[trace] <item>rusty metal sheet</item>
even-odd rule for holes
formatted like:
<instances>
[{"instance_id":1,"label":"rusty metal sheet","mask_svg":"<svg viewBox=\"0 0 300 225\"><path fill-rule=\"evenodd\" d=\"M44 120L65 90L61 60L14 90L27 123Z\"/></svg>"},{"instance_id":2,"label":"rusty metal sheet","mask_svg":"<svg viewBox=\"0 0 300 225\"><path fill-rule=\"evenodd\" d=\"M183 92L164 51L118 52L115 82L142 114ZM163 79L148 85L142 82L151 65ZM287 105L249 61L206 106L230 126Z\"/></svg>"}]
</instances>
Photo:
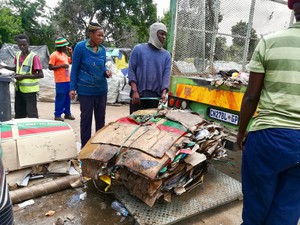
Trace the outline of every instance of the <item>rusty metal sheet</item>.
<instances>
[{"instance_id":1,"label":"rusty metal sheet","mask_svg":"<svg viewBox=\"0 0 300 225\"><path fill-rule=\"evenodd\" d=\"M123 186L112 186L112 189L117 199L123 203L139 225L167 225L176 223L187 218L201 213L236 200L242 199L241 183L238 181L211 167L209 167L208 172L204 178L204 182L198 187L180 196L174 197L170 203L168 203L161 201L157 201L153 207L151 208L139 199L129 194L128 190Z\"/></svg>"},{"instance_id":2,"label":"rusty metal sheet","mask_svg":"<svg viewBox=\"0 0 300 225\"><path fill-rule=\"evenodd\" d=\"M127 150L127 151L120 154L117 159L115 164L119 166L125 166L131 170L138 173L143 175L153 180L154 180L159 172L165 165L169 160L170 158L166 155L165 155L160 159L155 158L138 150L130 149Z\"/></svg>"}]
</instances>

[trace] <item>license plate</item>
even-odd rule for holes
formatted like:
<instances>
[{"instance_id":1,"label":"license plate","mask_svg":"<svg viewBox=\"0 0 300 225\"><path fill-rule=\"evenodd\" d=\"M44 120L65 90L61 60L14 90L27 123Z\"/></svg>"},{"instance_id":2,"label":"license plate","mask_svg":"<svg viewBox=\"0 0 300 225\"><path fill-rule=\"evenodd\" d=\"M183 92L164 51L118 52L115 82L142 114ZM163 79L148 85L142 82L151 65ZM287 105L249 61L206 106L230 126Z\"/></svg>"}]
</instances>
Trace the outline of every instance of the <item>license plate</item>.
<instances>
[{"instance_id":1,"label":"license plate","mask_svg":"<svg viewBox=\"0 0 300 225\"><path fill-rule=\"evenodd\" d=\"M209 115L207 115L211 118L225 122L236 125L238 125L239 121L239 115L234 114L219 110L211 108L209 108Z\"/></svg>"}]
</instances>

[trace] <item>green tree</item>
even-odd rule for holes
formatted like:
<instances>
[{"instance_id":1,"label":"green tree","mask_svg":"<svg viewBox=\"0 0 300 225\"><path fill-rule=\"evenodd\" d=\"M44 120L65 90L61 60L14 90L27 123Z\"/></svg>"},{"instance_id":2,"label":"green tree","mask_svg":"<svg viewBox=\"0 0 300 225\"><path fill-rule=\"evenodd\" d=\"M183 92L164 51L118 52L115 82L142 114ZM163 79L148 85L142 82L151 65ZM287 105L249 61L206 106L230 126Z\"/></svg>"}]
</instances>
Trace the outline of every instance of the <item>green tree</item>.
<instances>
[{"instance_id":1,"label":"green tree","mask_svg":"<svg viewBox=\"0 0 300 225\"><path fill-rule=\"evenodd\" d=\"M230 50L233 51L233 49L237 50L238 52L233 54L240 58L240 62L242 60L245 43L246 39L245 39L247 32L248 27L248 23L241 21L236 24L237 25L232 26L231 31L233 38L232 42L235 47ZM257 43L258 38L255 30L252 27L250 35L250 39L249 43L247 60L249 60L254 50Z\"/></svg>"},{"instance_id":2,"label":"green tree","mask_svg":"<svg viewBox=\"0 0 300 225\"><path fill-rule=\"evenodd\" d=\"M23 31L23 29L21 23L21 17L14 15L9 8L5 7L1 7L0 10L0 47L1 47L3 43L14 43L15 41L14 39L16 35Z\"/></svg>"},{"instance_id":3,"label":"green tree","mask_svg":"<svg viewBox=\"0 0 300 225\"><path fill-rule=\"evenodd\" d=\"M214 60L226 60L226 53L228 46L227 48L226 42L226 38L221 36L216 38L215 53Z\"/></svg>"},{"instance_id":4,"label":"green tree","mask_svg":"<svg viewBox=\"0 0 300 225\"><path fill-rule=\"evenodd\" d=\"M97 22L102 25L105 30L106 38L105 42L109 45L121 47L133 47L138 42L143 42L147 40L148 36L148 31L150 24L156 21L156 8L152 1L152 0L77 0L62 0L61 4L54 10L55 14L51 20L54 21L53 24L57 34L60 34L68 38L73 43L77 42L86 38L86 30L90 21Z\"/></svg>"},{"instance_id":5,"label":"green tree","mask_svg":"<svg viewBox=\"0 0 300 225\"><path fill-rule=\"evenodd\" d=\"M14 14L15 15L20 17L23 30L29 37L30 41L32 45L49 45L52 41L51 39L53 35L53 30L49 23L49 19L46 13L45 9L45 0L32 1L16 0L9 0L7 4L10 6Z\"/></svg>"}]
</instances>

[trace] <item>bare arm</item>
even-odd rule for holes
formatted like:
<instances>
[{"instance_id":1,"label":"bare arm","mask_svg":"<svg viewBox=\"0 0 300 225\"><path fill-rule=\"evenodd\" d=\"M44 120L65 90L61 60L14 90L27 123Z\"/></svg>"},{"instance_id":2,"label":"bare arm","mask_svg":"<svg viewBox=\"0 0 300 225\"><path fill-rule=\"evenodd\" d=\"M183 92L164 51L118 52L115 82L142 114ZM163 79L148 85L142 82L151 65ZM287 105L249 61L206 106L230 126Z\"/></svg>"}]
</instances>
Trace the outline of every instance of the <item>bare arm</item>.
<instances>
[{"instance_id":1,"label":"bare arm","mask_svg":"<svg viewBox=\"0 0 300 225\"><path fill-rule=\"evenodd\" d=\"M237 137L237 143L240 149L242 149L242 143L243 139L246 135L246 131L248 124L255 112L260 98L260 94L262 89L265 73L257 73L251 72L250 74L248 86L243 98L240 113L240 122Z\"/></svg>"},{"instance_id":2,"label":"bare arm","mask_svg":"<svg viewBox=\"0 0 300 225\"><path fill-rule=\"evenodd\" d=\"M137 86L135 82L131 82L130 84L132 92L132 103L135 104L140 104L140 98Z\"/></svg>"},{"instance_id":3,"label":"bare arm","mask_svg":"<svg viewBox=\"0 0 300 225\"><path fill-rule=\"evenodd\" d=\"M0 69L4 68L5 69L13 71L16 71L16 66L11 66L1 65L0 63Z\"/></svg>"},{"instance_id":4,"label":"bare arm","mask_svg":"<svg viewBox=\"0 0 300 225\"><path fill-rule=\"evenodd\" d=\"M39 79L44 77L43 71L41 70L36 70L35 73L31 74L32 75L28 74L16 74L14 77L15 79L19 81L25 79Z\"/></svg>"},{"instance_id":5,"label":"bare arm","mask_svg":"<svg viewBox=\"0 0 300 225\"><path fill-rule=\"evenodd\" d=\"M55 70L61 68L69 68L69 65L67 64L63 64L55 66L51 64L49 64L49 70Z\"/></svg>"}]
</instances>

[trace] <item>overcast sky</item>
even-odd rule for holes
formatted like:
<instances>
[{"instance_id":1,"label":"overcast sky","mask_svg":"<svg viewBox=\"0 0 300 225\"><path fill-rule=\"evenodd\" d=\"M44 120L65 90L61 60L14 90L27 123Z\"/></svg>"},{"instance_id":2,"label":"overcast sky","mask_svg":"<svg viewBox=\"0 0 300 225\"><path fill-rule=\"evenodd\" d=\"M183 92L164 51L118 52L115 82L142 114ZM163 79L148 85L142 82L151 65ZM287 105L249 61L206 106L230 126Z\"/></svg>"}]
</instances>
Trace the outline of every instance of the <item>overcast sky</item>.
<instances>
[{"instance_id":1,"label":"overcast sky","mask_svg":"<svg viewBox=\"0 0 300 225\"><path fill-rule=\"evenodd\" d=\"M259 35L263 35L277 31L288 27L290 22L291 10L288 9L287 5L282 4L275 2L267 0L256 0L255 5L253 27ZM230 31L231 26L242 20L243 21L249 21L249 17L251 5L252 0L226 0L221 2L221 7L220 5L221 12L223 19L219 26L222 31Z\"/></svg>"},{"instance_id":2,"label":"overcast sky","mask_svg":"<svg viewBox=\"0 0 300 225\"><path fill-rule=\"evenodd\" d=\"M158 14L159 17L163 16L164 11L168 11L169 9L170 4L170 0L153 0L154 3L157 4L157 8ZM60 0L46 0L46 4L50 7L52 7L56 6L59 1Z\"/></svg>"},{"instance_id":3,"label":"overcast sky","mask_svg":"<svg viewBox=\"0 0 300 225\"><path fill-rule=\"evenodd\" d=\"M253 24L253 28L257 31L258 35L264 35L285 28L289 27L290 20L291 10L288 9L286 5L285 5L268 0L256 0L255 9L254 19ZM252 1L250 0L220 0L221 4L220 9L223 16L223 20L219 25L219 32L226 33L231 33L231 27L241 20L245 22L249 19L250 6ZM161 17L165 11L168 11L170 6L170 0L152 0L157 6L158 16ZM46 4L50 7L56 6L60 0L46 0ZM189 1L190 0L186 0L187 5Z\"/></svg>"}]
</instances>

